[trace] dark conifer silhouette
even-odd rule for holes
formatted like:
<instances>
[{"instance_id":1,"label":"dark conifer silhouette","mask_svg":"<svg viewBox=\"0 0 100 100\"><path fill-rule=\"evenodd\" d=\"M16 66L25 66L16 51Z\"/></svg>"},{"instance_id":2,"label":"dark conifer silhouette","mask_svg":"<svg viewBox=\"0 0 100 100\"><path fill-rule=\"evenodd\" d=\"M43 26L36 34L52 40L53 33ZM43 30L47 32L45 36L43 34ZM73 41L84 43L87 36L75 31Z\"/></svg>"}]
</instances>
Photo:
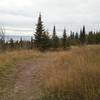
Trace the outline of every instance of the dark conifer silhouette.
<instances>
[{"instance_id":1,"label":"dark conifer silhouette","mask_svg":"<svg viewBox=\"0 0 100 100\"><path fill-rule=\"evenodd\" d=\"M95 36L93 32L92 31L90 32L89 33L87 37L88 44L95 44L96 43L95 38Z\"/></svg>"},{"instance_id":2,"label":"dark conifer silhouette","mask_svg":"<svg viewBox=\"0 0 100 100\"><path fill-rule=\"evenodd\" d=\"M52 43L52 47L56 49L57 48L59 47L59 39L56 34L56 28L54 24L53 30Z\"/></svg>"},{"instance_id":3,"label":"dark conifer silhouette","mask_svg":"<svg viewBox=\"0 0 100 100\"><path fill-rule=\"evenodd\" d=\"M67 37L66 33L66 29L64 29L62 42L63 49L66 49Z\"/></svg>"},{"instance_id":4,"label":"dark conifer silhouette","mask_svg":"<svg viewBox=\"0 0 100 100\"><path fill-rule=\"evenodd\" d=\"M29 48L33 49L34 44L34 40L32 36L31 38L31 42L30 43L31 47Z\"/></svg>"},{"instance_id":5,"label":"dark conifer silhouette","mask_svg":"<svg viewBox=\"0 0 100 100\"><path fill-rule=\"evenodd\" d=\"M41 50L43 50L47 48L48 48L49 37L48 34L46 34L43 24L41 16L41 12L39 15L38 22L36 27L35 40L34 41L35 47Z\"/></svg>"},{"instance_id":6,"label":"dark conifer silhouette","mask_svg":"<svg viewBox=\"0 0 100 100\"><path fill-rule=\"evenodd\" d=\"M4 50L5 48L5 31L4 27L1 27L0 30L0 49Z\"/></svg>"},{"instance_id":7,"label":"dark conifer silhouette","mask_svg":"<svg viewBox=\"0 0 100 100\"><path fill-rule=\"evenodd\" d=\"M74 40L74 32L71 31L70 34L70 39L73 40Z\"/></svg>"},{"instance_id":8,"label":"dark conifer silhouette","mask_svg":"<svg viewBox=\"0 0 100 100\"><path fill-rule=\"evenodd\" d=\"M96 36L95 34L96 40L96 44L100 44L100 32L96 32Z\"/></svg>"},{"instance_id":9,"label":"dark conifer silhouette","mask_svg":"<svg viewBox=\"0 0 100 100\"><path fill-rule=\"evenodd\" d=\"M76 32L75 36L75 40L78 40L79 38L79 36L77 32Z\"/></svg>"},{"instance_id":10,"label":"dark conifer silhouette","mask_svg":"<svg viewBox=\"0 0 100 100\"><path fill-rule=\"evenodd\" d=\"M10 48L13 49L14 49L14 42L12 38L10 40Z\"/></svg>"},{"instance_id":11,"label":"dark conifer silhouette","mask_svg":"<svg viewBox=\"0 0 100 100\"><path fill-rule=\"evenodd\" d=\"M21 50L23 47L23 41L21 36L20 41L19 43L20 45Z\"/></svg>"},{"instance_id":12,"label":"dark conifer silhouette","mask_svg":"<svg viewBox=\"0 0 100 100\"><path fill-rule=\"evenodd\" d=\"M39 15L38 22L36 26L35 38L34 43L36 48L40 48L41 47L42 35L43 33L44 35L44 30L43 23L41 17L41 12Z\"/></svg>"},{"instance_id":13,"label":"dark conifer silhouette","mask_svg":"<svg viewBox=\"0 0 100 100\"><path fill-rule=\"evenodd\" d=\"M43 33L45 34L42 34L41 46L41 50L44 51L50 48L50 41L49 34L46 30L46 32Z\"/></svg>"},{"instance_id":14,"label":"dark conifer silhouette","mask_svg":"<svg viewBox=\"0 0 100 100\"><path fill-rule=\"evenodd\" d=\"M86 42L86 32L85 27L84 25L82 30L80 30L80 40L81 44L85 44Z\"/></svg>"}]
</instances>

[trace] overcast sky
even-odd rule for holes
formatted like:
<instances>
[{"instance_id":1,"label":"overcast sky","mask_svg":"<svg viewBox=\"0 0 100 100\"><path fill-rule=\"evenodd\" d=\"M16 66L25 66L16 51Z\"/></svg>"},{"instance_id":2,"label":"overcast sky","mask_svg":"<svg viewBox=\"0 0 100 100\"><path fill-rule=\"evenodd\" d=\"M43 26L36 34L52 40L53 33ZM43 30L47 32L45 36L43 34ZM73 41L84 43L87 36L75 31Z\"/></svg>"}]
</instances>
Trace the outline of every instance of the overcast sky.
<instances>
[{"instance_id":1,"label":"overcast sky","mask_svg":"<svg viewBox=\"0 0 100 100\"><path fill-rule=\"evenodd\" d=\"M37 22L38 13L41 12L42 14L44 24L46 29L47 29L51 32L54 24L56 25L58 33L59 33L64 30L63 29L65 26L68 33L70 30L77 31L83 26L81 25L86 25L87 31L91 30L95 30L99 31L100 29L100 0L0 0L0 26L5 26L6 32L8 34L25 34L29 35L33 33L35 29L35 26Z\"/></svg>"}]
</instances>

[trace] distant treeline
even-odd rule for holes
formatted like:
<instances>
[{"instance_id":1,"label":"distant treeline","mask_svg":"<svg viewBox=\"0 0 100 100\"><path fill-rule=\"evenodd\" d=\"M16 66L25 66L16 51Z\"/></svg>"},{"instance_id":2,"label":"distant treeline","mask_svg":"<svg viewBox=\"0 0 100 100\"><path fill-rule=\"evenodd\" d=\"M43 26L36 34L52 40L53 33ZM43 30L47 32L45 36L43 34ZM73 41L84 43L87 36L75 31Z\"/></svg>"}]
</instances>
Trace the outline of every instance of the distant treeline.
<instances>
[{"instance_id":1,"label":"distant treeline","mask_svg":"<svg viewBox=\"0 0 100 100\"><path fill-rule=\"evenodd\" d=\"M5 42L5 29L2 27L0 30L0 50L6 50L10 49L8 50L17 49L35 49L33 48L38 49L44 51L49 49L53 50L60 49L58 48L63 49L65 49L63 50L69 49L71 45L80 45L95 44L100 44L100 32L95 32L91 31L87 33L84 25L83 27L80 31L80 33L76 32L76 33L71 31L69 36L66 32L66 30L64 27L64 31L62 33L62 38L58 37L57 34L56 30L56 26L54 25L53 29L52 36L50 36L49 32L44 29L44 26L42 20L41 15L40 13L36 27L35 35L32 37L31 36L31 41L26 41L21 39L23 38L20 38L20 41L15 41L12 39L10 39L10 41ZM34 39L32 38L34 37Z\"/></svg>"}]
</instances>

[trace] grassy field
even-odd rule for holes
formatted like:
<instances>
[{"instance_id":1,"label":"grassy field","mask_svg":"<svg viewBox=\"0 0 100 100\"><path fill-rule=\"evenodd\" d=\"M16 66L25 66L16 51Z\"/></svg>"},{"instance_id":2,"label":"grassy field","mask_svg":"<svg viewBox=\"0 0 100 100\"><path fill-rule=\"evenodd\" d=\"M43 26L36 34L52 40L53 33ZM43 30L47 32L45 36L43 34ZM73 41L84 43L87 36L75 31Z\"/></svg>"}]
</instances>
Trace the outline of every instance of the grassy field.
<instances>
[{"instance_id":1,"label":"grassy field","mask_svg":"<svg viewBox=\"0 0 100 100\"><path fill-rule=\"evenodd\" d=\"M16 63L19 63L24 60L25 61L30 60L34 61L36 60L38 61L38 65L40 64L39 70L37 73L36 77L41 83L40 90L40 95L38 95L37 100L99 100L100 96L100 46L98 45L94 45L94 46L74 47L72 47L72 49L68 51L49 52L43 53L36 51L24 51L14 51L10 52L0 53L0 100L16 100L18 99L14 99L13 91L14 86L16 77ZM27 99L19 99L22 100L29 100ZM37 58L41 58L41 62L40 59ZM33 82L34 84L34 79Z\"/></svg>"},{"instance_id":2,"label":"grassy field","mask_svg":"<svg viewBox=\"0 0 100 100\"><path fill-rule=\"evenodd\" d=\"M16 51L8 52L0 53L0 100L14 100L13 97L14 99L13 95L14 97L13 92L14 94L14 88L16 77L16 68L17 70L16 65L17 63L22 61L25 60L37 59L38 58L43 55L39 52L35 51L34 52L32 51L22 50L24 51L20 50L22 51Z\"/></svg>"},{"instance_id":3,"label":"grassy field","mask_svg":"<svg viewBox=\"0 0 100 100\"><path fill-rule=\"evenodd\" d=\"M40 77L44 78L43 81L42 89L42 93L39 99L40 100L99 100L100 98L100 46L86 46L84 47L73 47L72 50L65 52L66 51L60 52L50 53L48 54L51 61L52 62L48 62L48 64L41 67ZM51 59L50 57L51 54Z\"/></svg>"}]
</instances>

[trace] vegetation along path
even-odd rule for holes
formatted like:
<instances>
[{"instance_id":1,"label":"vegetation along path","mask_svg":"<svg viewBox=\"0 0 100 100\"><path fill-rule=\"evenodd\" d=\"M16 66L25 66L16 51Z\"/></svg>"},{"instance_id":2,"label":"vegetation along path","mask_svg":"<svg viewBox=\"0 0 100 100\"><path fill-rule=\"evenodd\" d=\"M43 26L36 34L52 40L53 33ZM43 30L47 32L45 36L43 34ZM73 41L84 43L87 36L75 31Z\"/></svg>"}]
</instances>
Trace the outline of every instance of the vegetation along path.
<instances>
[{"instance_id":1,"label":"vegetation along path","mask_svg":"<svg viewBox=\"0 0 100 100\"><path fill-rule=\"evenodd\" d=\"M56 51L43 53L30 51L19 51L10 53L6 53L5 57L4 54L0 55L0 100L99 100L100 96L100 60L99 62L100 56L100 46L96 45L93 46L75 47L67 51ZM3 63L4 60L6 64L1 64ZM10 58L10 59L7 58L11 57Z\"/></svg>"},{"instance_id":2,"label":"vegetation along path","mask_svg":"<svg viewBox=\"0 0 100 100\"><path fill-rule=\"evenodd\" d=\"M46 65L50 62L48 58L46 57L44 58L39 58L35 60L29 60L25 61L27 60L18 63L17 66L17 72L15 84L14 91L14 100L33 100L37 98L40 92L40 87L42 84L41 79L37 77L38 72L39 73L41 65L45 65L46 63Z\"/></svg>"}]
</instances>

